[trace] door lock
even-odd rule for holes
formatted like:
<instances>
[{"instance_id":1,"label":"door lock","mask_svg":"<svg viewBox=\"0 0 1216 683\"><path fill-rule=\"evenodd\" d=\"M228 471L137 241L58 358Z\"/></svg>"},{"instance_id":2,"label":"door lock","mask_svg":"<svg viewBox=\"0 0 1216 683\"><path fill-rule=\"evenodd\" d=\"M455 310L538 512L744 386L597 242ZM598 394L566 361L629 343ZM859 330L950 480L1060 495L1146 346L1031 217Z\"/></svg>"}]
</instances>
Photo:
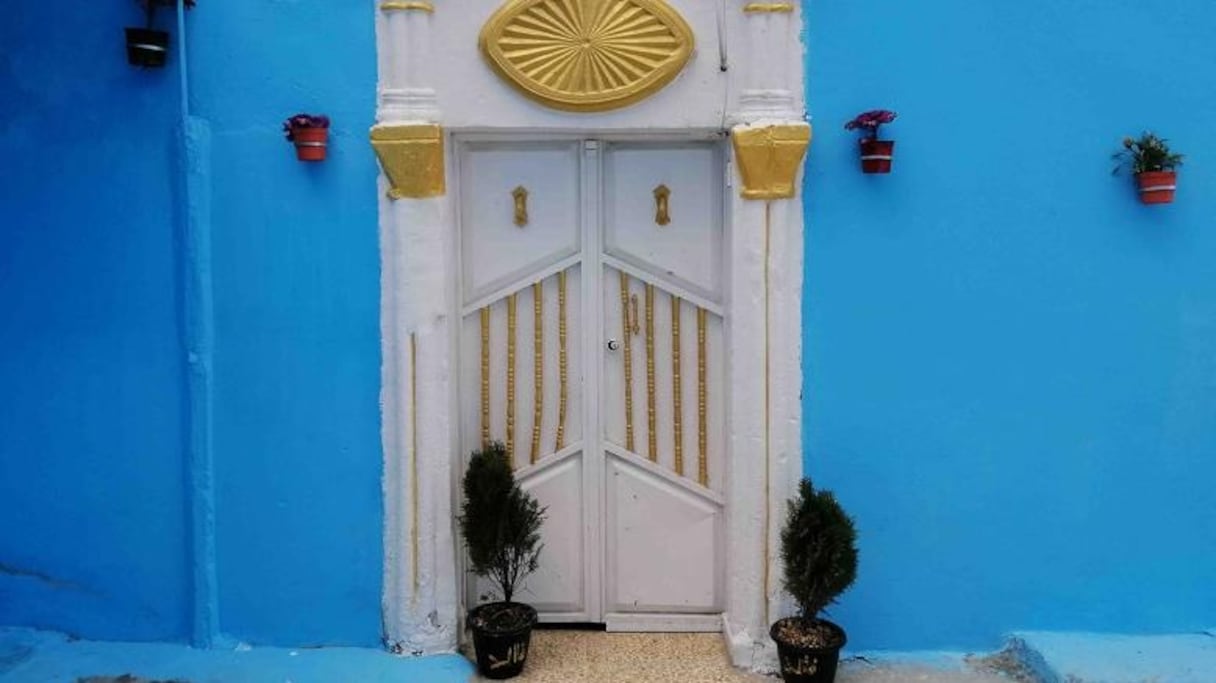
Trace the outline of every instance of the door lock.
<instances>
[{"instance_id":1,"label":"door lock","mask_svg":"<svg viewBox=\"0 0 1216 683\"><path fill-rule=\"evenodd\" d=\"M609 351L615 352L620 348L620 344L618 340L614 339L610 339L607 343L607 347Z\"/></svg>"}]
</instances>

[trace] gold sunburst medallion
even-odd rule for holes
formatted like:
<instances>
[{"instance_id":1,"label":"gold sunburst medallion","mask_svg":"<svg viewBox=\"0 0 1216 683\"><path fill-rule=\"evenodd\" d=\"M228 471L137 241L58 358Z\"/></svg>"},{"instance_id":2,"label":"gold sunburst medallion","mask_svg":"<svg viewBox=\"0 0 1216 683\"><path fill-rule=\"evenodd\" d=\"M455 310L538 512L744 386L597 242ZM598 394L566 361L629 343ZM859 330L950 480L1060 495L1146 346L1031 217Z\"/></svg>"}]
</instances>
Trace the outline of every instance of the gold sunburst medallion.
<instances>
[{"instance_id":1,"label":"gold sunburst medallion","mask_svg":"<svg viewBox=\"0 0 1216 683\"><path fill-rule=\"evenodd\" d=\"M626 106L653 94L674 79L689 60L695 39L687 22L663 0L511 0L493 15L481 32L480 46L484 56L496 72L525 95L545 105L569 111L602 111Z\"/></svg>"}]
</instances>

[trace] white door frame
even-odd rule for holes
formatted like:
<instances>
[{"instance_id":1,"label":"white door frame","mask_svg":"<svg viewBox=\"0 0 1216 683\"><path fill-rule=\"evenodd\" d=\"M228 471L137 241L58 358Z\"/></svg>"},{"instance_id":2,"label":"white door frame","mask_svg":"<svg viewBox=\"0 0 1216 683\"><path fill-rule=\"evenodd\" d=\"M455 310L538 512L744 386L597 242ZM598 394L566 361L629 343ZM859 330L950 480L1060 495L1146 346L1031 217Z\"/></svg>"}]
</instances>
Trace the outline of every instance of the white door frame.
<instances>
[{"instance_id":1,"label":"white door frame","mask_svg":"<svg viewBox=\"0 0 1216 683\"><path fill-rule=\"evenodd\" d=\"M453 523L458 507L457 365L455 295L457 214L454 199L453 134L490 133L530 138L549 133L600 139L693 136L729 130L728 174L726 311L727 425L726 611L721 620L733 662L754 669L771 669L776 657L767 635L768 623L789 612L788 602L779 589L778 527L801 472L801 326L804 211L795 190L810 131L805 121L799 8L796 3L759 3L740 0L645 0L669 5L689 21L698 44L684 73L658 93L623 110L591 114L559 112L532 103L501 82L476 51L480 26L505 0L376 1L377 42L381 79L372 143L382 164L380 214L382 326L382 441L384 452L384 573L383 622L386 647L399 652L419 654L454 650L461 625L458 549Z\"/></svg>"}]
</instances>

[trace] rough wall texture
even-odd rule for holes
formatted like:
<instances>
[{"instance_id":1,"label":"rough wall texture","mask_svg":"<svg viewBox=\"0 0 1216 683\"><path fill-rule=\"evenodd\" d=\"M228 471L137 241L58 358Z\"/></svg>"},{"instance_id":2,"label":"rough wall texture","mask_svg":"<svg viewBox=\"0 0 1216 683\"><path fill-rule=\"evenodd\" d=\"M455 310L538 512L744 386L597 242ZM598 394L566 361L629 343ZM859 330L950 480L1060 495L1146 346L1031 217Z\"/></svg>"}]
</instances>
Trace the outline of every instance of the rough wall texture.
<instances>
[{"instance_id":1,"label":"rough wall texture","mask_svg":"<svg viewBox=\"0 0 1216 683\"><path fill-rule=\"evenodd\" d=\"M379 272L376 201L376 165L366 136L373 119L376 76L372 5L366 2L312 0L288 3L217 3L197 9L191 19L191 113L210 122L212 133L213 272L215 299L215 435L218 586L221 631L242 640L262 643L375 645L379 642L381 569L381 454L379 430ZM300 111L328 114L333 120L329 161L312 165L299 163L279 130L283 118Z\"/></svg>"},{"instance_id":2,"label":"rough wall texture","mask_svg":"<svg viewBox=\"0 0 1216 683\"><path fill-rule=\"evenodd\" d=\"M1196 84L1211 82L1216 6L1197 0L1161 6L1089 1L1039 6L947 0L921 3L880 0L868 3L809 2L809 99L817 130L806 180L808 210L805 386L807 471L837 493L858 519L863 562L858 584L834 612L860 649L994 645L1002 631L1015 628L1185 632L1209 625L1216 610L1216 511L1209 484L1216 475L1216 199L1215 131L1216 91ZM1153 128L1190 155L1176 205L1148 209L1138 204L1128 178L1111 178L1109 158L1122 136ZM895 174L867 178L857 171L856 142L840 125L858 111L880 107L897 109Z\"/></svg>"},{"instance_id":3,"label":"rough wall texture","mask_svg":"<svg viewBox=\"0 0 1216 683\"><path fill-rule=\"evenodd\" d=\"M0 574L0 623L56 628L85 636L130 639L185 638L189 624L181 352L177 294L176 209L178 90L174 72L140 72L124 62L122 27L140 20L135 4L93 3L71 8L45 3L19 3L9 8L0 27L0 294Z\"/></svg>"},{"instance_id":4,"label":"rough wall texture","mask_svg":"<svg viewBox=\"0 0 1216 683\"><path fill-rule=\"evenodd\" d=\"M219 628L230 638L258 643L375 645L379 642L381 555L377 222L374 160L366 140L375 98L374 7L367 2L201 3L188 17L191 113L211 128L210 155L189 178L192 204L182 201L178 55L162 71L140 71L125 64L121 27L140 21L134 2L72 9L23 3L0 29L0 148L6 156L0 189L0 383L8 397L0 403L0 622L56 628L100 639L184 639L191 633L188 443L183 361L181 272L189 245L175 244L185 213L209 205L215 304L214 455ZM326 112L335 120L330 162L312 166L297 163L279 128L282 118L299 111ZM171 11L157 23L172 27Z\"/></svg>"}]
</instances>

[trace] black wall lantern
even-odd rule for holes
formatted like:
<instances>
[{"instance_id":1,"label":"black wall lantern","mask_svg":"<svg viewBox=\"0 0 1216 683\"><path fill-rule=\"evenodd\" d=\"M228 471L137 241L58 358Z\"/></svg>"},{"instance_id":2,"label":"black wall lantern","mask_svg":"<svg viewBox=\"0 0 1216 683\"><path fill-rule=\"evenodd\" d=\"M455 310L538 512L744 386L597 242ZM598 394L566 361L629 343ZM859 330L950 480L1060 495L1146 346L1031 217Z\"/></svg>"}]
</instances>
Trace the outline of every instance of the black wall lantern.
<instances>
[{"instance_id":1,"label":"black wall lantern","mask_svg":"<svg viewBox=\"0 0 1216 683\"><path fill-rule=\"evenodd\" d=\"M157 7L175 7L178 0L137 0L143 9L146 19L144 27L129 27L125 28L128 63L135 66L159 68L165 65L169 50L170 36L168 32L155 29L154 24ZM184 0L185 8L192 8L196 0Z\"/></svg>"}]
</instances>

